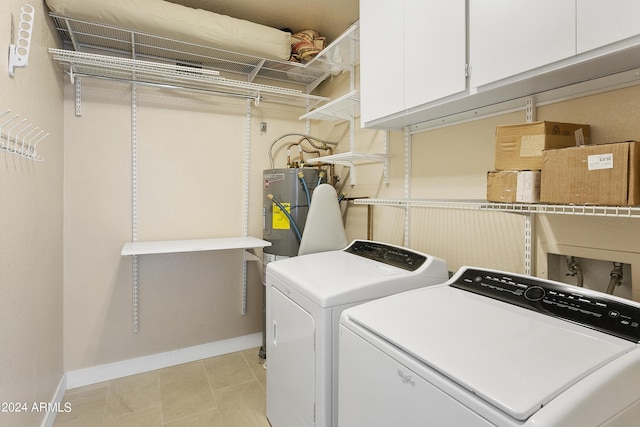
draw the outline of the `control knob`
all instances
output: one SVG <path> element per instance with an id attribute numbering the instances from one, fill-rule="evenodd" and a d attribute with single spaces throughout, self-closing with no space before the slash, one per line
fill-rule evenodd
<path id="1" fill-rule="evenodd" d="M 542 287 L 538 286 L 531 286 L 525 291 L 524 296 L 529 300 L 534 301 L 538 301 L 545 297 L 545 291 Z"/>

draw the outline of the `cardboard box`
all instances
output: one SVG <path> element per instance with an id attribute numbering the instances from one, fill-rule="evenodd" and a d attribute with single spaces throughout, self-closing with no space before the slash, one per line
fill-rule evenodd
<path id="1" fill-rule="evenodd" d="M 487 175 L 487 200 L 494 202 L 517 203 L 535 203 L 539 201 L 540 191 L 540 183 L 541 175 L 540 171 L 490 171 Z"/>
<path id="2" fill-rule="evenodd" d="M 541 183 L 541 202 L 550 203 L 575 204 L 592 204 L 618 206 L 640 205 L 640 143 L 632 141 L 625 142 L 586 146 L 544 151 L 543 156 L 543 163 Z"/>
<path id="3" fill-rule="evenodd" d="M 496 128 L 495 170 L 542 170 L 542 150 L 555 149 L 586 144 L 590 144 L 590 129 L 588 125 L 541 121 L 529 123 L 500 126 Z"/>

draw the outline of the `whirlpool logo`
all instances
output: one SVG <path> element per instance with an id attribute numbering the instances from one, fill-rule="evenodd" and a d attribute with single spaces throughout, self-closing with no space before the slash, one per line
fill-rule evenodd
<path id="1" fill-rule="evenodd" d="M 405 375 L 404 371 L 402 369 L 398 368 L 397 371 L 397 375 L 401 378 L 403 383 L 410 384 L 410 385 L 415 387 L 415 380 L 413 380 L 411 375 Z"/>

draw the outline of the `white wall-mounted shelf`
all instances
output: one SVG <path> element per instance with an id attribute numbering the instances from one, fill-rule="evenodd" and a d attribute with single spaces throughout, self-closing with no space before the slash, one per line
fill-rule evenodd
<path id="1" fill-rule="evenodd" d="M 383 172 L 385 179 L 387 183 L 389 155 L 385 154 L 361 152 L 346 152 L 332 155 L 308 159 L 307 163 L 312 165 L 315 164 L 333 164 L 352 168 L 349 178 L 351 185 L 357 184 L 357 179 L 356 170 L 352 167 L 359 165 L 377 163 L 381 163 L 384 165 Z"/>
<path id="2" fill-rule="evenodd" d="M 299 117 L 300 120 L 323 120 L 328 121 L 349 120 L 356 116 L 359 110 L 359 98 L 357 90 L 354 90 L 346 94 L 305 114 Z"/>
<path id="3" fill-rule="evenodd" d="M 534 214 L 568 215 L 590 217 L 635 218 L 640 218 L 640 206 L 613 206 L 542 204 L 508 203 L 491 202 L 484 200 L 445 200 L 423 199 L 379 199 L 372 198 L 354 200 L 355 204 L 375 206 L 387 206 L 405 209 L 405 241 L 409 242 L 408 216 L 411 208 L 455 209 L 489 211 L 512 213 L 525 215 L 524 226 L 525 246 L 524 250 L 525 260 L 524 270 L 525 274 L 532 274 L 533 258 Z"/>
<path id="4" fill-rule="evenodd" d="M 336 74 L 342 71 L 350 71 L 352 67 L 359 63 L 360 53 L 359 47 L 360 45 L 359 20 L 344 31 L 337 39 L 332 42 L 322 51 L 307 63 L 305 66 L 314 69 L 323 69 L 328 71 L 332 74 Z"/>
<path id="5" fill-rule="evenodd" d="M 316 104 L 327 100 L 329 98 L 307 94 L 299 89 L 293 89 L 280 86 L 261 84 L 222 77 L 218 70 L 197 69 L 187 66 L 146 61 L 61 49 L 50 48 L 49 52 L 54 60 L 62 64 L 65 72 L 69 75 L 72 83 L 76 77 L 93 77 L 125 82 L 159 86 L 166 88 L 207 92 L 215 95 L 253 99 L 257 105 L 260 101 L 275 102 L 302 107 L 308 103 Z"/>
<path id="6" fill-rule="evenodd" d="M 316 106 L 328 98 L 310 96 L 311 92 L 329 76 L 351 68 L 359 59 L 359 24 L 355 23 L 333 42 L 311 60 L 304 64 L 288 61 L 267 59 L 237 52 L 232 52 L 121 27 L 65 17 L 50 12 L 56 28 L 61 36 L 66 49 L 78 52 L 98 53 L 115 61 L 122 57 L 154 64 L 186 66 L 192 75 L 198 75 L 198 71 L 218 71 L 224 74 L 223 78 L 237 83 L 240 87 L 227 86 L 240 91 L 240 96 L 247 96 L 244 91 L 259 89 L 265 102 L 276 102 L 308 108 Z M 99 70 L 85 69 L 86 74 L 94 77 L 113 78 L 102 65 Z M 205 90 L 209 87 L 192 87 L 193 82 L 187 82 L 185 88 L 190 89 Z M 78 65 L 66 61 L 65 71 L 69 72 Z M 164 81 L 154 81 L 143 81 L 149 84 L 169 84 Z M 264 83 L 270 90 L 261 89 L 257 81 Z M 176 82 L 173 86 L 180 86 L 183 82 Z M 233 97 L 234 92 L 225 94 Z M 79 70 L 74 70 L 77 74 L 81 74 Z"/>
<path id="7" fill-rule="evenodd" d="M 134 297 L 133 302 L 133 329 L 134 333 L 138 333 L 139 315 L 139 304 L 137 296 L 138 292 L 137 279 L 137 257 L 141 255 L 153 255 L 175 253 L 185 253 L 207 251 L 236 250 L 243 250 L 243 262 L 242 315 L 246 315 L 247 303 L 246 262 L 251 261 L 262 261 L 259 257 L 246 250 L 271 246 L 270 242 L 250 236 L 243 236 L 239 237 L 229 237 L 200 239 L 130 242 L 125 243 L 121 251 L 121 256 L 132 256 L 134 265 L 133 292 Z"/>
<path id="8" fill-rule="evenodd" d="M 332 155 L 308 159 L 307 163 L 311 164 L 326 163 L 352 167 L 360 164 L 375 163 L 382 163 L 386 162 L 390 155 L 385 154 L 358 152 L 346 152 Z"/>
<path id="9" fill-rule="evenodd" d="M 271 246 L 270 242 L 250 236 L 245 236 L 241 237 L 217 238 L 203 239 L 177 240 L 134 242 L 128 242 L 124 244 L 121 252 L 121 256 L 162 254 L 171 253 L 178 253 L 204 251 L 212 251 L 236 249 L 248 249 L 261 248 Z"/>
<path id="10" fill-rule="evenodd" d="M 530 204 L 520 203 L 505 203 L 491 202 L 484 200 L 440 200 L 418 199 L 359 199 L 354 201 L 355 204 L 387 206 L 396 207 L 437 208 L 452 209 L 483 210 L 525 214 L 554 214 L 603 217 L 640 218 L 640 206 L 629 206 L 625 207 L 613 206 L 579 205 Z"/>

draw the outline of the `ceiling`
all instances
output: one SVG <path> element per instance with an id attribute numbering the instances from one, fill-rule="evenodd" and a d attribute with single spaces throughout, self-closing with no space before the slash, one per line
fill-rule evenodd
<path id="1" fill-rule="evenodd" d="M 310 29 L 318 31 L 330 43 L 359 18 L 358 0 L 242 0 L 167 0 L 171 2 L 194 8 L 198 8 L 258 23 L 279 29 L 288 28 L 295 32 Z"/>

